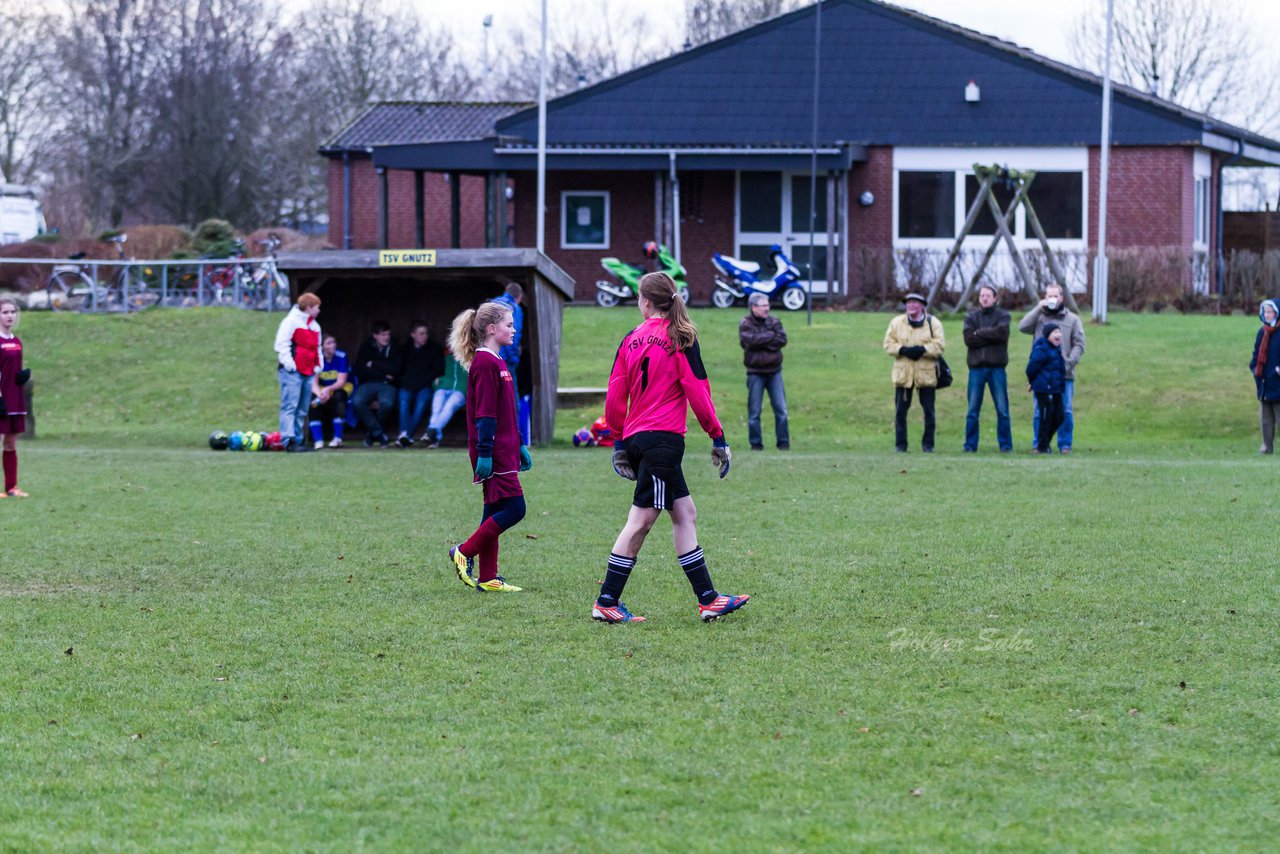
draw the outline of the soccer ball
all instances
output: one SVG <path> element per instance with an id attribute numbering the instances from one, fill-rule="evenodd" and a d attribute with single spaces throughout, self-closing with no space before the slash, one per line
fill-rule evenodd
<path id="1" fill-rule="evenodd" d="M 212 450 L 227 450 L 229 441 L 228 435 L 222 431 L 215 431 L 209 435 L 209 445 Z"/>
<path id="2" fill-rule="evenodd" d="M 257 432 L 248 432 L 244 438 L 244 449 L 247 451 L 258 451 L 262 449 L 264 444 L 263 434 Z"/>
<path id="3" fill-rule="evenodd" d="M 239 451 L 244 449 L 244 443 L 245 435 L 240 431 L 235 431 L 230 434 L 228 438 L 228 446 L 230 450 Z"/>
<path id="4" fill-rule="evenodd" d="M 278 431 L 274 431 L 267 434 L 263 437 L 264 441 L 264 447 L 266 450 L 275 451 L 283 450 L 284 445 L 281 435 Z"/>
<path id="5" fill-rule="evenodd" d="M 596 444 L 595 439 L 590 430 L 586 428 L 582 428 L 574 434 L 572 440 L 575 447 L 588 447 Z"/>

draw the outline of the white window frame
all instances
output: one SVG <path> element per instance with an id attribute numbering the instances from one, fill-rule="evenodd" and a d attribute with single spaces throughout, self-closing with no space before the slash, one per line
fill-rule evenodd
<path id="1" fill-rule="evenodd" d="M 965 177 L 972 174 L 973 164 L 1005 164 L 1018 169 L 1052 172 L 1079 172 L 1082 177 L 1082 212 L 1081 237 L 1072 239 L 1049 238 L 1051 247 L 1065 249 L 1086 248 L 1088 244 L 1089 190 L 1089 155 L 1086 147 L 950 148 L 926 147 L 898 147 L 893 150 L 893 188 L 892 211 L 893 244 L 896 249 L 948 249 L 954 244 L 955 238 L 923 238 L 901 237 L 899 233 L 899 173 L 905 171 L 952 171 L 955 177 L 955 223 L 954 234 L 958 235 L 968 213 L 965 201 Z M 1018 247 L 1038 245 L 1038 239 L 1027 229 L 1024 208 L 1020 205 L 1016 211 L 1013 232 Z M 990 238 L 988 235 L 971 235 L 976 239 Z"/>
<path id="2" fill-rule="evenodd" d="M 1193 223 L 1192 238 L 1193 248 L 1200 250 L 1207 250 L 1211 231 L 1211 213 L 1213 209 L 1212 186 L 1212 161 L 1208 150 L 1196 149 L 1193 158 Z"/>
<path id="3" fill-rule="evenodd" d="M 566 250 L 583 250 L 609 249 L 611 237 L 611 191 L 581 190 L 563 190 L 561 194 L 560 248 Z M 569 197 L 598 197 L 604 199 L 604 241 L 598 244 L 576 243 L 567 243 L 568 209 L 567 201 Z"/>

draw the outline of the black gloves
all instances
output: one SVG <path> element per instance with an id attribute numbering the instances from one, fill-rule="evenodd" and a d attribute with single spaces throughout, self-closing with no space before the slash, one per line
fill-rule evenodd
<path id="1" fill-rule="evenodd" d="M 925 346 L 915 345 L 917 346 L 901 347 L 898 354 L 912 360 L 917 360 L 924 356 L 926 352 Z"/>
<path id="2" fill-rule="evenodd" d="M 23 369 L 16 373 L 14 377 L 15 381 L 18 386 L 23 386 L 29 381 L 31 373 L 30 369 Z"/>
<path id="3" fill-rule="evenodd" d="M 7 416 L 8 412 L 3 397 L 0 397 L 0 417 Z"/>

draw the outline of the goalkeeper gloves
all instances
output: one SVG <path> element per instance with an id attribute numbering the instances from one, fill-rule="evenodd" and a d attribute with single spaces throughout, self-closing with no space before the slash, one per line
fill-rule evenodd
<path id="1" fill-rule="evenodd" d="M 722 480 L 728 473 L 730 468 L 731 453 L 723 434 L 713 440 L 713 447 L 711 453 L 712 464 L 719 469 L 719 476 Z"/>
<path id="2" fill-rule="evenodd" d="M 530 470 L 533 466 L 533 460 L 527 446 L 522 444 L 519 451 L 521 463 L 520 462 L 519 471 L 524 472 Z"/>
<path id="3" fill-rule="evenodd" d="M 612 464 L 615 471 L 620 477 L 634 481 L 636 476 L 631 464 L 627 450 L 619 443 L 615 445 L 612 456 Z"/>
<path id="4" fill-rule="evenodd" d="M 493 461 L 491 456 L 482 456 L 477 459 L 475 470 L 475 475 L 478 480 L 485 480 L 492 476 Z"/>
<path id="5" fill-rule="evenodd" d="M 14 375 L 15 383 L 19 386 L 23 386 L 29 381 L 31 374 L 30 369 L 22 369 Z"/>

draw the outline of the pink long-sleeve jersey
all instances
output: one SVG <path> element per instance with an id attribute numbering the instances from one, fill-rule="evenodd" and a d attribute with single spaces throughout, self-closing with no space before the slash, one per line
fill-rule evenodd
<path id="1" fill-rule="evenodd" d="M 669 336 L 667 319 L 654 317 L 647 320 L 626 335 L 619 346 L 608 385 L 605 414 L 607 422 L 625 438 L 643 431 L 663 431 L 684 434 L 687 429 L 687 409 L 691 406 L 702 429 L 713 439 L 723 435 L 723 429 L 717 417 L 711 396 L 709 380 L 701 358 L 697 340 L 685 351 L 678 351 Z"/>

